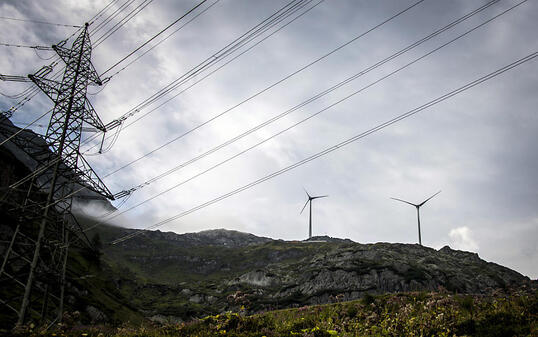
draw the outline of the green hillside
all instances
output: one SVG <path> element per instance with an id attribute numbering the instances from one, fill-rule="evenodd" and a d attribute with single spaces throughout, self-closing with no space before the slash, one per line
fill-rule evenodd
<path id="1" fill-rule="evenodd" d="M 361 300 L 272 311 L 249 316 L 240 311 L 236 313 L 230 312 L 176 324 L 134 326 L 124 325 L 118 328 L 96 327 L 73 327 L 65 326 L 61 329 L 44 332 L 28 329 L 21 331 L 20 335 L 39 336 L 175 336 L 250 336 L 254 337 L 273 336 L 414 336 L 538 336 L 538 295 L 536 287 L 523 287 L 495 293 L 490 295 L 456 295 L 445 292 L 412 292 L 365 297 Z"/>

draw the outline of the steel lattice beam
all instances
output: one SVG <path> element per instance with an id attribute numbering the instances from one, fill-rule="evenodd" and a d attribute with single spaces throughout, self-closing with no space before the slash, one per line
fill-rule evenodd
<path id="1" fill-rule="evenodd" d="M 53 101 L 54 106 L 45 137 L 36 136 L 33 132 L 23 132 L 9 141 L 6 145 L 14 146 L 23 151 L 34 165 L 32 172 L 9 189 L 7 195 L 0 199 L 0 210 L 7 215 L 0 223 L 6 229 L 2 231 L 6 244 L 0 245 L 3 254 L 0 281 L 2 288 L 13 287 L 13 291 L 1 291 L 0 304 L 10 308 L 18 317 L 17 324 L 22 324 L 30 316 L 44 319 L 61 320 L 62 315 L 67 257 L 70 246 L 87 238 L 71 213 L 72 194 L 82 186 L 106 198 L 113 199 L 112 194 L 79 152 L 82 130 L 85 123 L 106 132 L 104 125 L 86 97 L 88 84 L 102 84 L 91 62 L 91 44 L 87 25 L 70 48 L 60 45 L 52 47 L 66 64 L 62 80 L 58 82 L 45 78 L 51 71 L 46 67 L 28 77 Z M 7 138 L 17 131 L 15 127 L 4 119 L 0 124 L 0 138 Z M 20 190 L 28 191 L 21 195 Z"/>

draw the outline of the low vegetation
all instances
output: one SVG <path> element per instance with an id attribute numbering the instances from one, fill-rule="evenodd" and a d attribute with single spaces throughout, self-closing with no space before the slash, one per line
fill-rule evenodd
<path id="1" fill-rule="evenodd" d="M 266 312 L 253 315 L 245 315 L 243 311 L 222 313 L 183 323 L 158 325 L 150 324 L 135 326 L 125 323 L 120 327 L 70 325 L 69 316 L 64 324 L 45 331 L 33 326 L 23 327 L 16 333 L 21 336 L 160 336 L 267 336 L 451 336 L 538 336 L 538 293 L 535 287 L 524 286 L 516 290 L 499 291 L 490 295 L 466 295 L 452 294 L 445 291 L 437 292 L 412 292 L 375 296 L 369 295 L 355 301 L 304 307 Z"/>

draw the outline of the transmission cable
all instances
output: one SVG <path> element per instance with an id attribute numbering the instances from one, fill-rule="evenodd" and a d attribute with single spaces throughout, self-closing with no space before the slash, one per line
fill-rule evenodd
<path id="1" fill-rule="evenodd" d="M 21 93 L 14 95 L 8 98 L 19 99 L 17 98 L 25 97 L 23 99 L 9 109 L 7 113 L 11 115 L 26 104 L 28 102 L 40 92 L 40 90 L 34 86 L 30 86 L 25 90 Z M 119 0 L 113 0 L 93 17 L 90 19 L 91 23 L 90 24 L 94 22 L 103 15 L 107 8 Z M 79 32 L 82 26 L 75 26 L 80 28 L 77 30 L 67 38 L 62 41 L 67 41 L 73 37 L 77 32 Z M 54 67 L 59 62 L 60 58 L 58 55 L 55 60 L 49 67 Z M 53 75 L 53 79 L 58 78 L 61 74 L 61 69 Z"/>
<path id="2" fill-rule="evenodd" d="M 21 93 L 17 95 L 14 95 L 15 99 L 22 97 L 26 94 L 26 97 L 15 105 L 9 109 L 9 114 L 12 114 L 23 106 L 40 92 L 37 88 L 31 86 Z M 98 20 L 111 5 L 119 0 L 114 0 L 111 2 L 90 19 L 90 24 L 91 24 Z M 73 37 L 83 26 L 67 26 L 71 27 L 80 28 L 72 34 L 67 39 L 63 40 L 66 41 Z M 22 21 L 34 22 L 36 20 L 31 20 L 19 19 L 0 17 L 0 18 L 13 20 Z M 37 46 L 35 49 L 44 49 L 48 50 L 53 48 Z M 57 57 L 55 61 L 56 65 L 59 60 L 59 56 L 55 56 Z M 58 72 L 53 78 L 56 78 L 61 74 Z M 46 23 L 44 22 L 36 22 L 39 23 Z M 9 97 L 8 95 L 5 96 Z"/>
<path id="3" fill-rule="evenodd" d="M 127 115 L 130 117 L 137 113 L 142 109 L 157 101 L 183 84 L 187 83 L 192 78 L 196 76 L 206 69 L 208 69 L 231 54 L 259 36 L 311 2 L 313 0 L 308 0 L 305 2 L 296 2 L 293 6 L 286 9 L 282 13 L 277 14 L 284 9 L 284 8 L 244 34 L 222 49 L 205 60 L 197 66 L 193 68 L 172 82 L 134 109 Z M 140 116 L 136 121 L 142 118 Z"/>
<path id="4" fill-rule="evenodd" d="M 92 31 L 89 33 L 91 37 L 104 27 L 120 14 L 123 11 L 135 1 L 136 0 L 127 0 L 126 2 L 121 5 L 105 19 L 98 24 L 98 25 L 94 27 Z"/>
<path id="5" fill-rule="evenodd" d="M 108 72 L 129 57 L 145 46 L 149 43 L 167 30 L 199 7 L 203 4 L 209 0 L 203 0 L 195 6 L 180 17 L 172 23 L 163 29 L 147 41 L 133 51 L 117 62 L 105 71 L 99 75 L 101 76 Z"/>
<path id="6" fill-rule="evenodd" d="M 0 43 L 0 46 L 10 47 L 25 48 L 29 48 L 39 50 L 44 50 L 49 51 L 54 50 L 50 47 L 46 46 L 38 46 L 24 45 L 16 44 L 4 43 Z"/>
<path id="7" fill-rule="evenodd" d="M 145 228 L 121 237 L 109 243 L 115 245 L 125 241 L 141 234 L 148 230 L 154 229 L 223 200 L 253 187 L 257 185 L 303 165 L 309 162 L 326 155 L 348 145 L 401 121 L 448 99 L 474 87 L 501 74 L 533 59 L 538 56 L 538 50 L 524 57 L 492 72 L 434 99 L 422 105 L 397 116 L 387 121 L 345 140 L 284 168 L 263 177 L 220 196 L 190 209 L 158 222 Z"/>
<path id="8" fill-rule="evenodd" d="M 281 79 L 275 82 L 238 103 L 222 112 L 215 115 L 209 119 L 181 134 L 155 149 L 136 159 L 122 166 L 114 172 L 112 174 L 135 163 L 148 156 L 182 138 L 199 129 L 249 101 L 259 96 L 264 93 L 289 79 L 340 50 L 364 36 L 377 29 L 423 2 L 426 0 L 420 0 L 410 6 L 386 19 L 380 23 L 374 26 L 344 43 L 327 53 L 321 56 Z"/>
<path id="9" fill-rule="evenodd" d="M 173 35 L 176 33 L 188 24 L 206 12 L 219 2 L 221 0 L 216 0 L 209 6 L 204 9 L 199 13 L 194 16 L 193 18 L 189 19 L 186 23 L 182 25 L 174 31 L 164 38 L 147 50 L 130 62 L 125 66 L 108 77 L 110 78 L 114 77 L 126 69 L 145 55 L 152 50 L 167 40 Z"/>
<path id="10" fill-rule="evenodd" d="M 95 40 L 93 44 L 96 47 L 122 27 L 154 1 L 152 0 L 145 0 L 142 2 L 130 12 L 121 20 L 118 22 L 100 37 Z"/>
<path id="11" fill-rule="evenodd" d="M 403 70 L 449 45 L 485 25 L 528 0 L 525 0 L 521 2 L 475 27 L 470 29 L 447 42 L 435 48 L 429 52 L 421 56 L 374 81 L 367 85 L 340 99 L 326 107 L 314 113 L 276 133 L 239 152 L 193 176 L 174 185 L 139 203 L 134 205 L 120 213 L 114 215 L 107 220 L 112 219 L 142 205 L 191 181 L 200 176 L 209 172 L 238 157 L 263 144 L 294 128 L 341 103 Z M 244 133 L 220 145 L 215 148 L 176 167 L 129 190 L 125 191 L 127 195 L 169 174 L 182 168 L 206 155 L 219 149 L 237 140 L 247 133 Z M 301 104 L 269 120 L 266 125 L 278 118 L 292 111 L 302 105 Z M 336 87 L 335 86 L 323 92 L 324 93 Z M 93 228 L 101 224 L 97 224 L 86 230 Z M 260 125 L 253 129 L 261 129 Z M 252 129 L 247 132 L 254 130 Z"/>
<path id="12" fill-rule="evenodd" d="M 232 110 L 247 102 L 298 74 L 340 50 L 364 36 L 387 23 L 427 0 L 419 0 L 410 6 L 386 19 L 385 20 L 334 49 L 297 70 L 258 92 L 249 97 L 223 112 L 214 116 L 166 143 L 164 147 L 180 139 L 217 119 Z M 141 108 L 156 100 L 157 96 L 159 96 L 161 92 L 158 92 L 151 96 L 136 107 L 132 109 L 121 117 L 115 120 L 119 123 L 139 112 Z M 161 91 L 166 90 L 181 78 L 179 78 L 164 87 Z M 141 157 L 135 161 L 125 164 L 128 166 L 141 159 Z M 160 149 L 159 148 L 146 154 L 145 157 Z M 127 125 L 131 126 L 134 122 Z M 96 146 L 94 144 L 90 149 Z M 169 99 L 165 103 L 170 101 Z M 95 138 L 98 135 L 94 135 Z M 162 103 L 159 107 L 163 105 Z M 136 120 L 137 122 L 140 118 Z"/>
<path id="13" fill-rule="evenodd" d="M 358 78 L 383 65 L 442 33 L 450 29 L 474 15 L 493 5 L 500 0 L 494 0 L 489 2 L 430 34 L 370 66 L 347 78 L 287 110 L 242 133 L 199 155 L 167 171 L 166 171 L 138 186 L 146 186 L 182 168 L 211 154 L 224 147 L 229 145 L 262 128 L 313 102 Z M 413 64 L 452 43 L 509 11 L 515 8 L 514 6 L 483 23 L 469 30 L 428 53 L 401 67 L 371 84 L 360 89 L 352 95 L 356 94 L 410 66 Z M 118 169 L 104 176 L 105 178 L 116 173 Z M 516 5 L 517 6 L 528 0 L 525 0 Z"/>
<path id="14" fill-rule="evenodd" d="M 71 25 L 55 23 L 37 20 L 28 19 L 14 18 L 0 16 L 0 19 L 16 21 L 25 22 L 35 23 L 38 24 L 51 25 L 64 27 L 75 28 L 81 28 L 81 26 L 77 25 Z"/>
<path id="15" fill-rule="evenodd" d="M 114 4 L 120 0 L 113 0 L 109 3 L 95 15 L 89 20 L 89 24 L 91 25 L 96 21 L 100 19 L 100 18 L 108 9 L 110 7 Z"/>
<path id="16" fill-rule="evenodd" d="M 274 21 L 274 17 L 295 2 L 297 0 L 294 0 L 267 19 L 239 37 L 216 53 L 209 57 L 201 63 L 167 85 L 126 113 L 106 125 L 107 129 L 111 129 L 116 127 L 120 124 L 124 122 L 127 118 L 131 117 L 140 112 L 142 108 L 153 102 L 176 85 L 178 85 L 179 80 L 184 82 L 187 78 L 195 76 L 199 72 L 215 62 L 219 60 L 221 54 L 227 53 L 232 48 L 245 41 L 245 37 L 252 36 L 253 32 L 261 26 L 266 24 L 270 20 Z M 96 138 L 97 134 L 91 137 L 84 142 L 83 145 Z M 87 151 L 91 150 L 95 146 L 91 146 Z M 278 18 L 283 18 L 281 14 Z M 308 0 L 310 3 L 312 0 Z"/>
<path id="17" fill-rule="evenodd" d="M 37 122 L 42 118 L 52 111 L 52 109 L 44 113 L 37 118 L 33 121 L 19 130 L 15 133 L 1 142 L 0 141 L 0 146 L 3 146 L 4 144 L 12 139 L 21 133 L 25 130 L 30 126 Z"/>
<path id="18" fill-rule="evenodd" d="M 384 76 L 317 112 L 297 122 L 275 134 L 238 153 L 183 181 L 133 206 L 126 210 L 107 219 L 107 221 L 140 206 L 204 174 L 226 163 L 280 135 L 299 125 L 359 93 L 388 78 L 454 42 L 483 26 L 518 6 L 527 1 L 525 0 L 467 31 L 418 58 Z M 182 168 L 206 155 L 232 143 L 246 134 L 246 132 L 220 145 L 213 149 L 182 164 L 158 176 L 128 190 L 123 191 L 124 195 L 118 197 L 131 194 L 138 189 L 142 188 L 178 169 Z M 453 26 L 456 22 L 460 22 L 472 15 L 481 11 L 486 4 L 455 21 L 396 53 L 370 67 L 367 68 L 356 75 L 363 73 L 382 63 L 405 50 L 409 50 L 409 47 L 413 46 L 417 43 L 424 43 L 426 38 L 431 37 Z M 293 108 L 267 121 L 267 124 L 277 119 L 301 106 L 306 101 Z M 85 230 L 93 229 L 103 223 L 98 223 Z M 338 84 L 321 93 L 320 95 L 338 86 Z M 264 123 L 248 131 L 260 128 Z M 347 80 L 338 83 L 341 84 L 346 83 Z M 317 100 L 318 95 L 313 97 Z M 355 75 L 348 78 L 352 79 Z"/>

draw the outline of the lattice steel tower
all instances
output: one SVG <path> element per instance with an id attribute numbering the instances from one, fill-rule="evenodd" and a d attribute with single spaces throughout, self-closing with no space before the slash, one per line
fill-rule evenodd
<path id="1" fill-rule="evenodd" d="M 31 174 L 11 185 L 12 189 L 25 187 L 26 197 L 8 198 L 14 207 L 10 208 L 13 215 L 4 219 L 2 225 L 8 229 L 11 236 L 9 243 L 3 250 L 4 255 L 0 272 L 1 288 L 13 287 L 13 291 L 0 291 L 0 302 L 16 312 L 17 324 L 22 324 L 29 316 L 40 319 L 61 320 L 64 302 L 67 257 L 70 244 L 79 244 L 84 238 L 83 232 L 71 213 L 72 199 L 81 186 L 109 199 L 114 197 L 79 152 L 83 124 L 87 123 L 104 132 L 105 127 L 86 97 L 88 84 L 102 85 L 101 81 L 91 62 L 91 44 L 87 23 L 82 32 L 75 40 L 71 48 L 64 47 L 65 42 L 52 47 L 66 64 L 61 82 L 45 78 L 51 71 L 46 67 L 28 77 L 55 103 L 44 139 L 25 135 L 13 138 L 10 142 L 26 153 L 35 163 L 35 169 Z M 5 137 L 6 128 L 2 130 Z"/>

